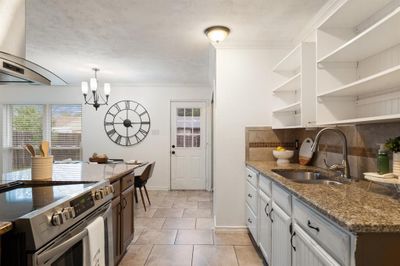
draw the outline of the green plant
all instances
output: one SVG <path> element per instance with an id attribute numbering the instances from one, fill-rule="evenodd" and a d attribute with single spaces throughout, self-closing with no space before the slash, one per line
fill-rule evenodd
<path id="1" fill-rule="evenodd" d="M 385 144 L 385 147 L 389 150 L 396 153 L 399 152 L 400 152 L 400 136 L 397 137 L 388 139 Z"/>

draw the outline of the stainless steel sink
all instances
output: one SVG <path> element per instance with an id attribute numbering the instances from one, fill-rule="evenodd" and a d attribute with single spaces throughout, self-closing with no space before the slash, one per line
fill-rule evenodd
<path id="1" fill-rule="evenodd" d="M 333 179 L 319 172 L 314 172 L 307 170 L 302 171 L 296 170 L 297 171 L 283 170 L 274 170 L 272 171 L 294 182 L 308 184 L 315 184 L 336 185 L 342 185 L 343 183 L 339 181 Z"/>

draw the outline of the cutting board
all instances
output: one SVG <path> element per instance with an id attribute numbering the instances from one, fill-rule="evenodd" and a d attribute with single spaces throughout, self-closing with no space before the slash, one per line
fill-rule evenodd
<path id="1" fill-rule="evenodd" d="M 311 161 L 313 154 L 311 148 L 313 144 L 313 140 L 310 138 L 306 138 L 303 142 L 300 148 L 299 155 L 299 163 L 302 165 L 307 165 Z"/>

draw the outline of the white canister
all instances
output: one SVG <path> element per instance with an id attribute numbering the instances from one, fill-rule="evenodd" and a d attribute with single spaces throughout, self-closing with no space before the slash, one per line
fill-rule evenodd
<path id="1" fill-rule="evenodd" d="M 33 180 L 45 180 L 52 179 L 53 165 L 53 156 L 44 157 L 38 156 L 34 156 L 36 157 L 32 157 L 31 178 Z"/>
<path id="2" fill-rule="evenodd" d="M 400 178 L 400 152 L 396 152 L 396 154 L 394 151 L 393 156 L 393 173 L 398 176 L 399 180 Z"/>

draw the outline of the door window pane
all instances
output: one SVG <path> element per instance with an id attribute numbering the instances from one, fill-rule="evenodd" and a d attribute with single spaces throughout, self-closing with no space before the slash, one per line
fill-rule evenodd
<path id="1" fill-rule="evenodd" d="M 184 115 L 184 108 L 178 108 L 177 111 L 177 116 L 179 117 L 183 117 Z"/>
<path id="2" fill-rule="evenodd" d="M 184 136 L 182 135 L 177 135 L 177 142 L 176 146 L 179 147 L 184 147 Z"/>
<path id="3" fill-rule="evenodd" d="M 192 147 L 192 135 L 186 135 L 185 138 L 185 147 Z"/>
<path id="4" fill-rule="evenodd" d="M 201 108 L 177 108 L 176 129 L 177 138 L 177 142 L 176 147 L 201 147 L 200 143 L 201 139 L 200 135 L 201 131 L 200 124 Z"/>

